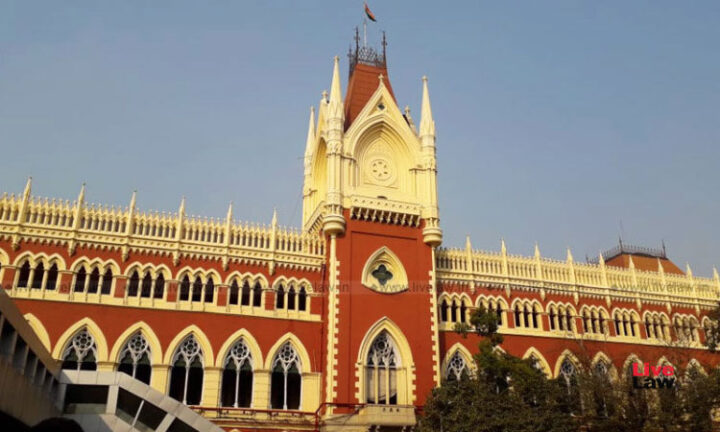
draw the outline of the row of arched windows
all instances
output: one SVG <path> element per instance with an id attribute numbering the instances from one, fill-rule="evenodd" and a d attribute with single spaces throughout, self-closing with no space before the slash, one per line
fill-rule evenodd
<path id="1" fill-rule="evenodd" d="M 197 405 L 201 403 L 203 390 L 205 365 L 202 348 L 194 335 L 190 334 L 180 343 L 171 359 L 168 389 L 168 395 L 188 405 Z M 248 407 L 252 406 L 254 377 L 252 356 L 245 341 L 241 338 L 232 345 L 223 362 L 220 392 L 220 405 L 226 407 Z M 285 342 L 277 352 L 272 363 L 270 393 L 270 407 L 274 409 L 295 410 L 300 408 L 302 380 L 300 358 L 290 342 Z M 140 330 L 129 338 L 120 353 L 117 369 L 149 385 L 152 374 L 151 358 L 152 352 L 148 342 Z M 62 368 L 77 370 L 97 370 L 97 345 L 94 338 L 87 329 L 83 328 L 72 337 L 62 353 Z"/>
<path id="2" fill-rule="evenodd" d="M 575 321 L 576 315 L 574 309 L 568 305 L 551 303 L 547 308 L 549 331 L 577 332 Z M 541 328 L 540 316 L 542 310 L 537 302 L 526 300 L 520 300 L 514 303 L 512 310 L 515 327 L 537 329 Z M 616 336 L 637 338 L 641 336 L 639 326 L 643 324 L 634 310 L 616 309 L 610 323 L 614 328 Z M 468 323 L 471 309 L 462 298 L 444 298 L 439 305 L 439 318 L 442 323 Z M 582 331 L 587 334 L 608 335 L 608 316 L 602 307 L 586 306 L 581 309 Z M 645 316 L 644 325 L 646 338 L 667 341 L 671 340 L 669 321 L 663 313 L 649 312 Z M 699 325 L 695 317 L 688 315 L 676 315 L 672 327 L 678 341 L 690 343 L 699 343 Z M 502 302 L 494 299 L 481 299 L 482 304 L 488 310 L 497 314 L 499 326 L 504 323 L 504 312 Z M 703 327 L 707 333 L 708 324 Z"/>
<path id="3" fill-rule="evenodd" d="M 80 267 L 72 280 L 72 293 L 111 294 L 114 274 L 110 266 L 91 265 L 87 270 L 85 266 Z M 133 270 L 128 279 L 126 297 L 164 299 L 166 280 L 162 272 L 156 272 L 147 269 L 143 271 Z M 43 262 L 39 262 L 33 267 L 27 259 L 19 268 L 16 287 L 21 288 L 56 290 L 59 271 L 55 262 L 48 268 Z M 215 281 L 211 275 L 205 279 L 198 275 L 193 278 L 189 275 L 184 275 L 179 284 L 179 301 L 202 303 L 213 303 L 215 299 Z M 276 309 L 296 311 L 308 311 L 308 290 L 304 284 L 277 284 L 275 305 Z M 263 300 L 263 289 L 259 280 L 252 283 L 234 278 L 229 288 L 228 304 L 235 305 L 261 307 Z"/>
<path id="4" fill-rule="evenodd" d="M 25 261 L 19 271 L 17 286 L 23 288 L 55 290 L 57 284 L 58 274 L 58 265 L 53 263 L 47 270 L 44 263 L 40 262 L 35 267 L 31 267 L 29 261 Z"/>
<path id="5" fill-rule="evenodd" d="M 286 292 L 285 286 L 281 284 L 277 289 L 276 298 L 276 309 L 285 309 L 293 311 L 303 311 L 307 310 L 307 292 L 304 286 L 300 287 L 299 292 L 294 285 L 289 285 Z"/>

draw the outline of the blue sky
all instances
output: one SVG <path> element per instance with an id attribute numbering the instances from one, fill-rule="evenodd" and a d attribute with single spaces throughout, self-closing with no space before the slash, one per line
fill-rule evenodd
<path id="1" fill-rule="evenodd" d="M 439 191 L 445 246 L 462 246 L 467 233 L 477 248 L 497 250 L 503 236 L 511 253 L 530 254 L 537 240 L 544 255 L 563 259 L 569 245 L 578 261 L 614 245 L 622 229 L 625 242 L 654 247 L 665 239 L 670 257 L 682 267 L 689 261 L 696 274 L 710 276 L 713 265 L 720 266 L 720 171 L 720 54 L 720 1 L 506 1 L 439 2 L 398 0 L 369 2 L 379 22 L 368 27 L 370 43 L 377 42 L 380 29 L 387 30 L 390 78 L 400 105 L 409 104 L 418 120 L 422 75 L 428 75 L 438 135 Z M 176 212 L 181 196 L 187 196 L 189 213 L 224 217 L 229 202 L 234 201 L 236 218 L 267 223 L 275 206 L 282 224 L 299 226 L 301 209 L 302 158 L 309 107 L 330 84 L 332 57 L 340 54 L 346 78 L 346 57 L 354 26 L 362 22 L 362 1 L 65 2 L 7 1 L 0 2 L 0 191 L 19 192 L 31 174 L 36 195 L 74 199 L 85 181 L 88 201 L 126 206 L 134 189 L 138 189 L 138 207 Z"/>

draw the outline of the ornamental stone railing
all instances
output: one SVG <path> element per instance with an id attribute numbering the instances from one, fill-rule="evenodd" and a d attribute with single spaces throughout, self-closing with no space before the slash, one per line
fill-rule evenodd
<path id="1" fill-rule="evenodd" d="M 569 252 L 566 261 L 555 260 L 541 257 L 538 248 L 532 257 L 508 254 L 503 241 L 500 252 L 473 250 L 468 239 L 465 249 L 439 249 L 436 254 L 437 277 L 441 282 L 456 283 L 470 286 L 472 290 L 477 286 L 505 287 L 510 294 L 510 288 L 539 289 L 543 297 L 548 290 L 565 292 L 577 298 L 591 296 L 606 299 L 609 304 L 612 299 L 637 301 L 639 305 L 645 302 L 670 305 L 677 304 L 708 308 L 715 307 L 720 299 L 720 278 L 716 269 L 712 278 L 695 277 L 688 265 L 685 275 L 665 273 L 659 260 L 658 271 L 647 271 L 636 269 L 631 258 L 629 268 L 617 267 L 606 265 L 601 255 L 597 264 L 575 262 Z"/>
<path id="2" fill-rule="evenodd" d="M 71 255 L 79 245 L 121 250 L 125 261 L 131 251 L 151 251 L 156 254 L 171 255 L 176 263 L 183 257 L 198 257 L 222 260 L 225 269 L 229 262 L 267 264 L 272 274 L 276 265 L 306 269 L 318 269 L 324 261 L 325 243 L 321 236 L 279 226 L 275 213 L 270 225 L 238 223 L 232 219 L 232 204 L 224 220 L 186 215 L 184 198 L 177 213 L 142 212 L 135 208 L 136 196 L 134 192 L 129 207 L 123 208 L 86 204 L 84 199 L 85 191 L 84 185 L 77 200 L 73 202 L 53 199 L 34 197 L 30 195 L 29 181 L 22 196 L 4 194 L 0 199 L 0 238 L 9 238 L 14 248 L 19 247 L 20 241 L 28 239 L 44 241 L 49 243 L 66 245 Z"/>

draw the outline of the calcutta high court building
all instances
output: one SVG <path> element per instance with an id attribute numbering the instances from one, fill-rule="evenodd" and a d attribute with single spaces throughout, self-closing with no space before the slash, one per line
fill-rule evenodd
<path id="1" fill-rule="evenodd" d="M 338 57 L 334 60 L 330 90 L 310 112 L 304 159 L 302 227 L 291 229 L 278 226 L 274 216 L 269 225 L 236 222 L 231 206 L 225 218 L 209 219 L 186 215 L 184 199 L 174 214 L 138 210 L 134 193 L 127 207 L 119 208 L 86 203 L 84 186 L 74 203 L 32 196 L 30 180 L 22 194 L 0 196 L 0 282 L 53 358 L 69 373 L 87 370 L 123 372 L 184 404 L 226 430 L 300 431 L 305 430 L 349 431 L 412 430 L 431 390 L 444 381 L 475 373 L 472 357 L 481 336 L 462 337 L 454 331 L 455 323 L 468 322 L 472 311 L 482 305 L 497 314 L 504 341 L 499 349 L 515 356 L 532 359 L 550 378 L 570 374 L 585 366 L 621 377 L 634 362 L 714 368 L 718 357 L 703 346 L 709 313 L 720 299 L 720 277 L 700 278 L 670 262 L 664 251 L 621 245 L 588 262 L 576 262 L 569 251 L 566 260 L 545 259 L 537 248 L 532 256 L 510 255 L 503 242 L 495 253 L 473 249 L 470 240 L 458 248 L 445 248 L 438 203 L 437 143 L 427 78 L 421 80 L 422 103 L 418 122 L 399 106 L 390 83 L 384 42 L 378 50 L 356 44 L 349 53 L 349 76 L 344 94 Z"/>

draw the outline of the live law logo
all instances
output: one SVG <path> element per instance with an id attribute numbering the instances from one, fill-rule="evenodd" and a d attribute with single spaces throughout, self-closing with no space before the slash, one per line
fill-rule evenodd
<path id="1" fill-rule="evenodd" d="M 674 367 L 670 366 L 652 366 L 645 362 L 641 371 L 639 363 L 633 363 L 632 377 L 633 387 L 639 389 L 670 389 L 674 388 L 676 380 Z"/>

